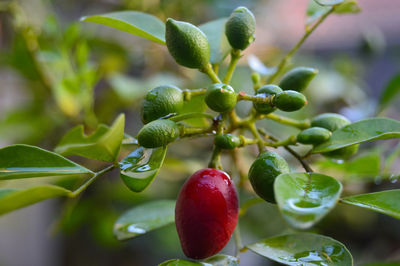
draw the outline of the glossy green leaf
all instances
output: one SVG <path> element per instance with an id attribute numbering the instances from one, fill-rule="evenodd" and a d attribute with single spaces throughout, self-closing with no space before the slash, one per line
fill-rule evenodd
<path id="1" fill-rule="evenodd" d="M 171 200 L 160 200 L 146 203 L 142 205 L 134 207 L 126 212 L 121 216 L 118 219 L 114 225 L 114 234 L 118 240 L 123 240 L 135 237 L 146 233 L 153 230 L 170 224 L 174 222 L 175 218 L 174 213 L 175 205 L 175 201 Z"/>
<path id="2" fill-rule="evenodd" d="M 400 122 L 392 119 L 384 118 L 372 118 L 359 121 L 348 125 L 333 132 L 330 140 L 314 148 L 313 153 L 317 153 L 330 151 L 349 146 L 354 144 L 383 139 L 400 138 Z"/>
<path id="3" fill-rule="evenodd" d="M 161 20 L 154 16 L 145 13 L 134 11 L 123 11 L 119 12 L 116 12 L 99 15 L 90 16 L 84 17 L 81 20 L 83 21 L 96 23 L 104 25 L 142 37 L 147 39 L 161 44 L 165 44 L 165 24 Z"/>
<path id="4" fill-rule="evenodd" d="M 159 264 L 159 266 L 237 266 L 239 265 L 238 260 L 237 258 L 232 256 L 226 255 L 216 255 L 214 256 L 209 258 L 201 262 L 190 261 L 181 259 L 172 259 Z"/>
<path id="5" fill-rule="evenodd" d="M 225 34 L 225 24 L 228 18 L 219 18 L 221 19 L 214 20 L 201 25 L 199 27 L 206 35 L 210 45 L 210 62 L 213 64 L 219 64 L 224 60 L 231 50 L 229 43 Z"/>
<path id="6" fill-rule="evenodd" d="M 66 156 L 73 155 L 77 155 L 92 159 L 103 161 L 112 162 L 116 160 L 118 156 L 124 135 L 125 116 L 122 113 L 115 121 L 109 129 L 106 125 L 101 125 L 90 135 L 85 135 L 82 125 L 70 130 L 63 138 L 55 150 L 56 152 Z"/>
<path id="7" fill-rule="evenodd" d="M 204 261 L 206 263 L 208 263 L 214 266 L 238 266 L 239 264 L 238 260 L 237 258 L 232 256 L 219 254 L 209 258 Z"/>
<path id="8" fill-rule="evenodd" d="M 32 146 L 19 144 L 10 146 L 0 149 L 0 180 L 37 177 L 52 176 L 70 175 L 89 174 L 93 174 L 93 172 L 57 154 Z"/>
<path id="9" fill-rule="evenodd" d="M 352 256 L 345 246 L 332 238 L 321 235 L 308 233 L 296 233 L 292 234 L 272 237 L 247 246 L 252 251 L 262 256 L 283 264 L 290 265 L 322 265 L 327 266 L 334 265 L 353 266 L 353 261 Z"/>
<path id="10" fill-rule="evenodd" d="M 341 202 L 352 205 L 372 210 L 381 213 L 391 216 L 395 218 L 400 219 L 400 189 L 396 190 L 391 190 L 379 192 L 357 195 L 347 197 L 341 200 Z"/>
<path id="11" fill-rule="evenodd" d="M 396 75 L 390 80 L 381 94 L 379 101 L 379 107 L 380 111 L 381 111 L 387 107 L 396 97 L 396 96 L 400 91 L 400 73 Z"/>
<path id="12" fill-rule="evenodd" d="M 309 0 L 309 1 L 306 12 L 306 27 L 308 27 L 312 25 L 313 23 L 327 12 L 331 9 L 330 8 L 326 6 L 322 6 L 318 4 L 315 0 Z"/>
<path id="13" fill-rule="evenodd" d="M 126 157 L 119 163 L 120 167 L 120 175 L 123 181 L 128 187 L 130 189 L 135 192 L 140 192 L 147 188 L 151 183 L 154 179 L 162 165 L 166 152 L 166 147 L 162 147 L 154 149 L 146 149 L 141 146 Z"/>
<path id="14" fill-rule="evenodd" d="M 41 185 L 26 189 L 20 189 L 0 188 L 0 215 L 4 214 L 17 209 L 22 208 L 47 199 L 56 197 L 61 196 L 67 196 L 72 192 L 68 190 L 58 186 L 50 185 Z"/>
<path id="15" fill-rule="evenodd" d="M 321 5 L 328 6 L 336 5 L 341 3 L 345 1 L 343 0 L 313 0 L 316 2 Z"/>
<path id="16" fill-rule="evenodd" d="M 342 190 L 342 185 L 335 179 L 325 175 L 314 173 L 291 173 L 287 174 L 282 174 L 277 177 L 274 184 L 275 198 L 281 213 L 287 222 L 293 227 L 301 229 L 306 229 L 312 226 L 324 217 L 336 204 Z"/>
<path id="17" fill-rule="evenodd" d="M 211 264 L 207 263 L 192 261 L 181 259 L 172 259 L 167 261 L 166 261 L 158 265 L 159 266 L 212 266 Z"/>

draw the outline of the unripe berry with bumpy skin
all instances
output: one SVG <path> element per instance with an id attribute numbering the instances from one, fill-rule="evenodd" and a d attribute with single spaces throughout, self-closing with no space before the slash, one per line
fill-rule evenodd
<path id="1" fill-rule="evenodd" d="M 204 69 L 209 63 L 210 55 L 210 48 L 208 40 L 205 34 L 198 28 L 190 23 L 178 21 L 168 18 L 166 24 L 166 32 L 165 36 L 167 48 L 178 64 L 190 68 Z"/>
<path id="2" fill-rule="evenodd" d="M 255 161 L 251 165 L 248 175 L 249 179 L 254 190 L 261 198 L 271 203 L 276 203 L 274 195 L 274 182 L 277 176 L 284 173 L 289 173 L 290 170 L 288 165 L 284 158 L 283 158 L 278 154 L 274 152 L 266 152 L 259 155 Z"/>
<path id="3" fill-rule="evenodd" d="M 177 230 L 183 251 L 187 257 L 194 259 L 201 259 L 209 257 L 219 252 L 228 242 L 236 226 L 238 217 L 238 197 L 233 183 L 229 177 L 225 172 L 215 169 L 208 168 L 197 171 L 186 181 L 181 190 L 178 197 L 175 209 L 175 221 Z"/>
<path id="4" fill-rule="evenodd" d="M 311 120 L 311 125 L 320 127 L 325 128 L 333 132 L 334 131 L 347 125 L 351 122 L 345 117 L 339 114 L 333 113 L 325 113 L 319 115 L 315 117 Z M 358 152 L 359 144 L 355 144 L 350 146 L 335 150 L 328 152 L 322 153 L 324 156 L 335 159 L 347 159 Z"/>
<path id="5" fill-rule="evenodd" d="M 179 113 L 183 106 L 184 101 L 183 94 L 182 90 L 175 86 L 171 85 L 164 85 L 152 89 L 147 93 L 143 102 L 142 105 L 141 115 L 142 121 L 145 124 L 157 119 L 168 115 L 172 113 Z"/>
<path id="6" fill-rule="evenodd" d="M 331 137 L 332 133 L 328 130 L 324 128 L 318 127 L 311 127 L 300 132 L 297 136 L 297 140 L 299 143 L 306 144 L 317 145 L 327 141 Z"/>
<path id="7" fill-rule="evenodd" d="M 251 11 L 244 7 L 238 7 L 233 11 L 225 25 L 225 33 L 230 44 L 232 48 L 243 50 L 247 48 L 255 39 L 255 18 Z"/>
<path id="8" fill-rule="evenodd" d="M 263 86 L 257 90 L 257 92 L 256 96 L 261 97 L 268 97 L 272 95 L 275 95 L 283 91 L 282 90 L 281 88 L 275 85 L 265 85 Z M 267 114 L 272 112 L 276 110 L 276 108 L 266 103 L 260 103 L 254 102 L 253 105 L 256 111 L 261 114 Z"/>
<path id="9" fill-rule="evenodd" d="M 239 137 L 233 134 L 222 134 L 217 136 L 216 136 L 214 141 L 216 146 L 222 149 L 233 149 L 238 147 L 241 143 L 241 141 Z"/>
<path id="10" fill-rule="evenodd" d="M 305 96 L 297 91 L 288 90 L 277 94 L 274 98 L 273 102 L 276 107 L 283 111 L 285 111 L 290 112 L 299 110 L 307 104 L 307 100 Z"/>
<path id="11" fill-rule="evenodd" d="M 318 72 L 318 70 L 313 68 L 305 67 L 297 67 L 287 72 L 282 78 L 279 85 L 283 90 L 292 90 L 300 92 L 307 88 L 307 87 L 311 81 L 316 75 Z"/>
<path id="12" fill-rule="evenodd" d="M 236 104 L 237 100 L 237 95 L 232 87 L 228 85 L 220 83 L 215 83 L 208 87 L 205 96 L 205 101 L 209 108 L 214 111 L 222 113 L 232 110 Z"/>
<path id="13" fill-rule="evenodd" d="M 174 121 L 163 119 L 155 120 L 145 125 L 139 132 L 137 137 L 139 145 L 146 148 L 155 148 L 165 146 L 169 143 L 172 142 L 180 136 L 180 129 L 178 125 Z"/>

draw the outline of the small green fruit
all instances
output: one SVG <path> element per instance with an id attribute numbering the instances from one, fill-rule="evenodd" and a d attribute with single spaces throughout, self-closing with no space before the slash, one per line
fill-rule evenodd
<path id="1" fill-rule="evenodd" d="M 241 142 L 239 137 L 235 135 L 231 134 L 222 134 L 217 136 L 216 136 L 214 141 L 216 146 L 222 149 L 234 149 L 240 146 Z"/>
<path id="2" fill-rule="evenodd" d="M 255 192 L 263 199 L 271 203 L 275 203 L 274 190 L 273 185 L 275 180 L 278 175 L 285 173 L 289 173 L 290 169 L 286 161 L 278 154 L 274 152 L 266 152 L 259 155 L 253 163 L 250 168 L 248 176 L 252 186 Z"/>
<path id="3" fill-rule="evenodd" d="M 311 126 L 316 127 L 314 126 L 325 128 L 333 132 L 334 131 L 347 125 L 351 122 L 345 117 L 341 115 L 334 113 L 325 113 L 314 117 L 311 121 Z M 350 146 L 342 148 L 328 152 L 322 153 L 324 156 L 335 159 L 347 159 L 358 152 L 359 144 L 355 144 Z"/>
<path id="4" fill-rule="evenodd" d="M 336 159 L 348 159 L 352 156 L 357 153 L 359 146 L 359 144 L 355 144 L 353 145 L 335 150 L 329 152 L 321 153 L 325 156 L 329 158 Z"/>
<path id="5" fill-rule="evenodd" d="M 273 102 L 276 107 L 283 111 L 285 111 L 290 112 L 299 110 L 307 104 L 307 100 L 305 96 L 297 91 L 288 90 L 277 94 L 276 95 Z"/>
<path id="6" fill-rule="evenodd" d="M 350 121 L 345 117 L 339 114 L 333 113 L 326 113 L 315 116 L 311 121 L 311 126 L 316 127 L 320 127 L 325 128 L 331 131 L 332 132 L 349 124 L 350 124 Z"/>
<path id="7" fill-rule="evenodd" d="M 191 68 L 204 69 L 209 62 L 210 56 L 210 48 L 208 40 L 205 34 L 198 28 L 190 23 L 178 21 L 168 18 L 166 24 L 166 32 L 165 36 L 167 48 L 178 64 Z"/>
<path id="8" fill-rule="evenodd" d="M 146 95 L 142 105 L 141 114 L 142 122 L 145 124 L 157 119 L 165 116 L 172 113 L 179 113 L 182 109 L 184 101 L 183 96 L 182 90 L 175 86 L 171 85 L 164 85 L 151 89 Z"/>
<path id="9" fill-rule="evenodd" d="M 205 101 L 209 108 L 214 111 L 222 113 L 232 110 L 236 104 L 237 100 L 237 95 L 232 87 L 228 85 L 220 83 L 215 83 L 208 87 L 205 96 Z"/>
<path id="10" fill-rule="evenodd" d="M 300 92 L 304 90 L 308 86 L 311 81 L 316 75 L 318 72 L 318 70 L 313 68 L 303 67 L 297 67 L 287 72 L 282 78 L 279 85 L 283 90 L 292 90 Z"/>
<path id="11" fill-rule="evenodd" d="M 147 148 L 155 148 L 165 146 L 169 143 L 172 142 L 180 136 L 180 130 L 178 125 L 174 121 L 163 119 L 155 120 L 145 125 L 139 132 L 137 138 L 140 146 Z"/>
<path id="12" fill-rule="evenodd" d="M 300 132 L 297 136 L 297 140 L 299 143 L 306 144 L 317 145 L 327 141 L 331 137 L 332 133 L 328 130 L 324 128 L 318 127 L 311 127 Z"/>
<path id="13" fill-rule="evenodd" d="M 236 49 L 245 50 L 255 39 L 255 18 L 252 12 L 245 7 L 238 7 L 233 11 L 225 25 L 225 33 L 231 46 Z"/>
<path id="14" fill-rule="evenodd" d="M 282 90 L 281 88 L 275 85 L 265 85 L 258 89 L 257 92 L 256 96 L 261 97 L 268 97 L 272 95 L 275 95 L 283 91 Z M 276 108 L 268 104 L 264 103 L 260 103 L 254 102 L 253 105 L 256 111 L 261 114 L 267 114 L 272 112 L 277 109 Z"/>

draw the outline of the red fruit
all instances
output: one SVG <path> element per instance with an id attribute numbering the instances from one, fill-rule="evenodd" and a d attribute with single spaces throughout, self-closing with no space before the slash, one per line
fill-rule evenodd
<path id="1" fill-rule="evenodd" d="M 237 223 L 238 215 L 238 199 L 235 187 L 229 176 L 225 172 L 215 169 L 207 168 L 195 172 L 184 184 L 179 194 L 175 210 L 175 220 L 178 233 L 183 251 L 187 257 L 194 259 L 201 259 L 209 257 L 217 253 L 224 248 L 227 243 L 230 239 Z"/>

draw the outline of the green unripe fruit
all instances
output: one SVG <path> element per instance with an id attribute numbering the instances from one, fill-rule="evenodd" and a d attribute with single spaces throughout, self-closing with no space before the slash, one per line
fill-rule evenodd
<path id="1" fill-rule="evenodd" d="M 353 155 L 357 153 L 359 146 L 359 144 L 355 144 L 353 145 L 335 150 L 329 152 L 321 153 L 325 156 L 329 158 L 336 159 L 348 159 Z"/>
<path id="2" fill-rule="evenodd" d="M 178 21 L 168 18 L 166 24 L 166 35 L 165 33 L 166 44 L 169 52 L 174 58 L 178 64 L 191 68 L 204 69 L 209 62 L 210 56 L 210 48 L 208 40 L 205 34 L 198 28 L 190 23 Z"/>
<path id="3" fill-rule="evenodd" d="M 214 141 L 216 146 L 222 149 L 233 149 L 239 146 L 240 146 L 241 142 L 239 137 L 235 135 L 231 134 L 223 134 L 216 136 Z"/>
<path id="4" fill-rule="evenodd" d="M 303 67 L 297 67 L 287 72 L 282 78 L 279 85 L 283 90 L 292 90 L 300 92 L 304 90 L 308 86 L 311 81 L 316 75 L 318 72 L 318 70 L 313 68 Z"/>
<path id="5" fill-rule="evenodd" d="M 281 88 L 275 85 L 265 85 L 258 89 L 257 92 L 256 96 L 261 97 L 268 97 L 272 95 L 275 95 L 283 91 L 282 90 Z M 254 102 L 253 105 L 256 111 L 261 114 L 267 114 L 272 112 L 277 109 L 276 108 L 266 103 L 260 103 Z"/>
<path id="6" fill-rule="evenodd" d="M 317 145 L 327 141 L 331 137 L 332 133 L 328 130 L 324 128 L 318 127 L 311 127 L 300 132 L 297 136 L 297 140 L 299 143 L 306 144 Z"/>
<path id="7" fill-rule="evenodd" d="M 172 113 L 179 113 L 182 109 L 184 101 L 183 94 L 182 90 L 175 86 L 171 85 L 164 85 L 151 89 L 146 95 L 142 105 L 141 115 L 142 121 L 145 124 L 157 119 L 165 116 Z"/>
<path id="8" fill-rule="evenodd" d="M 347 125 L 351 122 L 345 117 L 339 114 L 333 113 L 325 113 L 314 117 L 311 121 L 311 125 L 320 127 L 325 128 L 333 132 L 334 131 Z M 359 144 L 355 144 L 350 146 L 342 148 L 328 152 L 322 153 L 324 156 L 335 159 L 347 159 L 358 152 Z"/>
<path id="9" fill-rule="evenodd" d="M 276 95 L 273 102 L 276 107 L 283 111 L 285 111 L 290 112 L 299 110 L 307 104 L 307 100 L 305 96 L 297 91 L 288 90 L 277 94 Z"/>
<path id="10" fill-rule="evenodd" d="M 236 104 L 237 100 L 237 95 L 232 87 L 228 85 L 220 83 L 215 83 L 208 87 L 205 96 L 205 101 L 209 108 L 214 111 L 222 113 L 232 110 Z"/>
<path id="11" fill-rule="evenodd" d="M 253 163 L 250 168 L 248 176 L 252 186 L 255 192 L 263 199 L 271 203 L 275 203 L 274 190 L 274 182 L 277 176 L 284 173 L 289 173 L 290 170 L 288 165 L 284 158 L 283 158 L 278 154 L 274 152 L 266 152 L 259 155 Z"/>
<path id="12" fill-rule="evenodd" d="M 170 120 L 159 119 L 161 120 L 155 120 L 145 125 L 139 132 L 137 137 L 139 145 L 146 148 L 155 148 L 165 146 L 169 143 L 172 142 L 180 136 L 180 130 L 178 124 Z"/>
<path id="13" fill-rule="evenodd" d="M 325 113 L 315 116 L 311 121 L 311 126 L 315 126 L 325 128 L 333 132 L 334 131 L 347 125 L 351 122 L 345 117 L 339 114 L 333 113 Z"/>
<path id="14" fill-rule="evenodd" d="M 230 44 L 232 48 L 243 50 L 247 48 L 255 39 L 255 18 L 252 12 L 245 7 L 238 7 L 233 11 L 225 25 L 225 33 Z"/>

